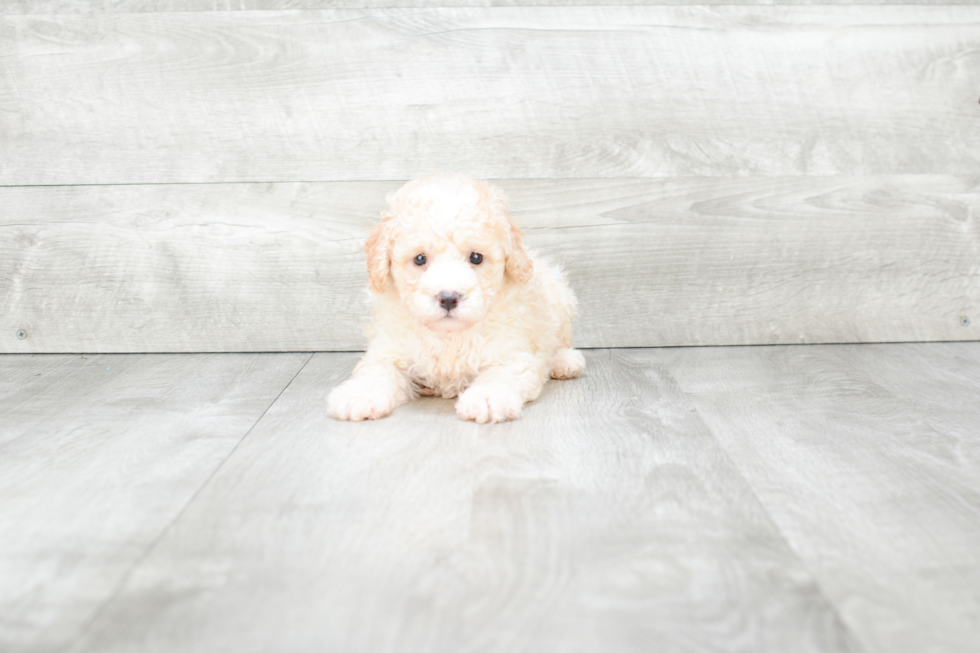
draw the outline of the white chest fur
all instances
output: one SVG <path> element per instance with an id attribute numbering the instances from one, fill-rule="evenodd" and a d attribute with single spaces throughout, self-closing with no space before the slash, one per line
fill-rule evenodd
<path id="1" fill-rule="evenodd" d="M 454 397 L 461 393 L 483 369 L 492 364 L 494 355 L 488 350 L 494 348 L 482 334 L 480 328 L 476 327 L 464 332 L 441 336 L 429 333 L 423 334 L 413 334 L 416 346 L 408 348 L 413 355 L 404 362 L 406 371 L 422 394 L 437 395 L 449 398 Z"/>

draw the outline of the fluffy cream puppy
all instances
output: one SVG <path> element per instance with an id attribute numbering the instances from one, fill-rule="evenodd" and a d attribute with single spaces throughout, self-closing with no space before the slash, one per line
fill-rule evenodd
<path id="1" fill-rule="evenodd" d="M 389 207 L 364 244 L 368 259 L 369 284 L 374 304 L 369 348 L 349 379 L 328 394 L 328 412 L 339 420 L 379 419 L 420 394 L 456 398 L 455 410 L 460 417 L 481 423 L 519 418 L 523 404 L 536 398 L 549 377 L 563 379 L 576 377 L 584 367 L 584 357 L 571 347 L 576 301 L 559 268 L 525 250 L 521 231 L 510 221 L 503 192 L 494 186 L 457 175 L 434 175 L 410 182 L 387 197 Z"/>

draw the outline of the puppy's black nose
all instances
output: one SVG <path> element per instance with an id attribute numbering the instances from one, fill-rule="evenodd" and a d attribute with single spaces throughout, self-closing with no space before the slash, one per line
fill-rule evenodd
<path id="1" fill-rule="evenodd" d="M 456 307 L 461 296 L 455 292 L 449 292 L 443 291 L 438 296 L 440 305 L 444 310 L 450 311 Z"/>

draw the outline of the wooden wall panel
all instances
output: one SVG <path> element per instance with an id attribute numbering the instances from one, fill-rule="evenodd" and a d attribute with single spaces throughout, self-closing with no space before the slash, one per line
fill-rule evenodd
<path id="1" fill-rule="evenodd" d="M 580 298 L 579 346 L 627 346 L 976 339 L 978 284 L 977 172 L 980 168 L 980 59 L 980 6 L 676 6 L 329 9 L 305 11 L 246 11 L 321 7 L 313 1 L 120 0 L 66 5 L 51 1 L 5 3 L 0 25 L 0 352 L 359 350 L 366 310 L 361 242 L 387 191 L 406 179 L 441 168 L 502 180 L 533 244 L 564 262 Z"/>
<path id="2" fill-rule="evenodd" d="M 2 16 L 0 26 L 0 185 L 406 179 L 437 169 L 453 169 L 486 178 L 971 174 L 980 169 L 980 140 L 976 53 L 980 47 L 980 6 L 814 7 L 544 7 Z"/>
<path id="3" fill-rule="evenodd" d="M 894 176 L 890 177 L 630 180 L 506 180 L 498 182 L 510 195 L 513 212 L 526 231 L 529 243 L 565 265 L 581 303 L 576 344 L 585 347 L 612 347 L 977 339 L 980 326 L 980 177 Z M 0 206 L 6 207 L 0 230 L 0 352 L 357 350 L 365 346 L 361 330 L 367 311 L 362 241 L 383 205 L 383 196 L 400 182 L 110 186 L 0 189 Z"/>
<path id="4" fill-rule="evenodd" d="M 1 230 L 12 237 L 0 239 L 0 263 L 4 285 L 0 287 L 0 305 L 11 307 L 4 317 L 5 336 L 14 337 L 20 328 L 29 335 L 22 341 L 4 337 L 4 351 L 265 351 L 358 348 L 361 342 L 360 323 L 366 312 L 366 273 L 360 247 L 371 218 L 377 216 L 388 184 L 333 184 L 219 185 L 108 186 L 0 189 L 0 204 L 6 205 L 14 223 Z"/>
<path id="5" fill-rule="evenodd" d="M 119 13 L 197 11 L 314 10 L 345 8 L 444 7 L 542 6 L 595 6 L 614 5 L 618 6 L 675 5 L 934 5 L 972 5 L 976 0 L 437 0 L 433 1 L 419 0 L 5 0 L 0 6 L 0 14 L 16 15 L 58 13 Z"/>

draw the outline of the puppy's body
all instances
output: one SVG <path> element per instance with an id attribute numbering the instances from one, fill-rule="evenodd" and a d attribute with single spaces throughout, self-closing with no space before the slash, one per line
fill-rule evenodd
<path id="1" fill-rule="evenodd" d="M 510 221 L 500 189 L 462 177 L 436 175 L 411 182 L 389 198 L 390 209 L 366 242 L 370 281 L 374 304 L 369 347 L 350 380 L 337 387 L 328 398 L 328 410 L 336 419 L 371 419 L 385 416 L 396 407 L 422 394 L 457 398 L 456 409 L 461 418 L 483 422 L 518 418 L 523 403 L 537 398 L 547 377 L 572 378 L 585 366 L 581 354 L 571 348 L 571 322 L 575 315 L 575 298 L 557 267 L 525 250 L 521 233 Z"/>
<path id="2" fill-rule="evenodd" d="M 420 393 L 452 398 L 462 393 L 480 373 L 511 359 L 525 360 L 543 380 L 547 379 L 556 353 L 570 344 L 570 322 L 574 316 L 575 300 L 557 268 L 534 257 L 534 271 L 530 280 L 525 284 L 507 283 L 484 318 L 464 331 L 437 332 L 416 322 L 402 303 L 396 289 L 390 288 L 381 296 L 375 296 L 374 320 L 370 328 L 371 346 L 362 364 L 381 355 L 405 371 Z"/>

